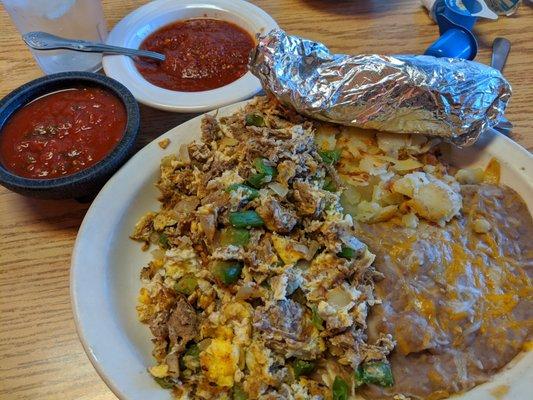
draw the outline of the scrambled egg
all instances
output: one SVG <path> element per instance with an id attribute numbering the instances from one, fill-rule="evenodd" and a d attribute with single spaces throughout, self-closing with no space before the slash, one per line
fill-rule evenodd
<path id="1" fill-rule="evenodd" d="M 305 258 L 307 254 L 306 248 L 295 241 L 278 235 L 273 235 L 272 238 L 273 245 L 276 251 L 285 264 L 293 264 L 300 260 Z"/>
<path id="2" fill-rule="evenodd" d="M 174 279 L 177 279 L 185 275 L 185 274 L 195 272 L 199 265 L 199 262 L 196 253 L 191 249 L 171 249 L 166 252 L 166 262 L 164 266 L 166 273 L 166 275 Z"/>
<path id="3" fill-rule="evenodd" d="M 167 376 L 168 374 L 169 369 L 168 365 L 164 364 L 159 365 L 155 366 L 149 368 L 150 373 L 155 377 L 158 378 L 163 378 Z"/>
<path id="4" fill-rule="evenodd" d="M 226 387 L 232 387 L 234 383 L 234 377 L 239 359 L 240 353 L 239 347 L 231 343 L 231 341 L 224 339 L 214 338 L 204 352 L 200 352 L 200 365 L 207 379 L 219 386 Z"/>

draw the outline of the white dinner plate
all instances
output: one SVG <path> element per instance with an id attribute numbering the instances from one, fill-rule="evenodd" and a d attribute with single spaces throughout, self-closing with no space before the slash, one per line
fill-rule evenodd
<path id="1" fill-rule="evenodd" d="M 253 36 L 266 33 L 278 26 L 271 16 L 258 7 L 244 0 L 156 0 L 143 5 L 122 19 L 112 30 L 107 39 L 107 44 L 137 49 L 147 36 L 162 27 L 176 21 L 194 18 L 210 18 L 223 20 L 234 23 L 244 29 Z M 106 75 L 117 80 L 127 87 L 139 102 L 152 107 L 168 111 L 181 112 L 197 112 L 206 111 L 249 98 L 260 91 L 261 85 L 259 81 L 250 71 L 232 83 L 216 89 L 197 92 L 184 92 L 169 90 L 151 84 L 139 73 L 130 57 L 118 55 L 109 55 L 104 57 L 102 63 Z"/>
<path id="2" fill-rule="evenodd" d="M 137 400 L 171 399 L 170 392 L 159 387 L 147 372 L 147 367 L 153 366 L 151 336 L 148 328 L 138 322 L 135 308 L 140 287 L 139 270 L 151 259 L 150 252 L 141 252 L 141 244 L 128 238 L 138 219 L 148 211 L 159 209 L 158 194 L 154 184 L 158 178 L 160 161 L 163 156 L 177 152 L 181 144 L 200 138 L 200 116 L 174 128 L 146 146 L 127 162 L 106 184 L 90 207 L 79 230 L 72 257 L 71 278 L 71 296 L 76 325 L 82 343 L 92 363 L 105 382 L 120 399 Z M 503 182 L 517 191 L 527 203 L 531 214 L 533 210 L 533 156 L 516 143 L 494 131 L 484 133 L 484 140 L 465 150 L 453 150 L 450 155 L 452 163 L 459 166 L 476 165 L 485 166 L 491 157 L 497 157 L 501 161 Z M 491 381 L 459 396 L 463 400 L 483 400 L 495 398 L 489 393 L 502 385 L 509 385 L 509 392 L 498 399 L 527 400 L 533 391 L 533 352 L 529 351 L 520 355 Z M 219 109 L 218 116 L 230 115 L 246 103 L 242 102 Z M 170 145 L 163 151 L 156 143 L 164 138 L 171 139 Z"/>

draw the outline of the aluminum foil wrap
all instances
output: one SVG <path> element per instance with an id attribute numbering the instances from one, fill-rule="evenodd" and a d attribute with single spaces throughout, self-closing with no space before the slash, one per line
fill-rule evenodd
<path id="1" fill-rule="evenodd" d="M 511 95 L 511 86 L 496 69 L 475 62 L 457 59 L 410 55 L 387 56 L 383 55 L 348 55 L 332 54 L 324 44 L 288 35 L 280 29 L 274 30 L 259 38 L 259 43 L 250 56 L 250 69 L 260 80 L 265 91 L 272 94 L 285 105 L 290 105 L 300 113 L 313 118 L 341 124 L 396 133 L 417 133 L 441 137 L 460 145 L 473 144 L 482 131 L 497 124 L 502 116 Z"/>

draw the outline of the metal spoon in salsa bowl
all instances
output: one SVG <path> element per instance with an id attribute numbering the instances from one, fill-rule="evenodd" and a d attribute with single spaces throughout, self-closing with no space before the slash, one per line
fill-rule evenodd
<path id="1" fill-rule="evenodd" d="M 45 32 L 36 31 L 24 34 L 22 37 L 24 41 L 30 48 L 38 50 L 46 50 L 65 49 L 82 52 L 113 54 L 124 55 L 132 57 L 137 56 L 151 58 L 160 61 L 165 61 L 165 55 L 151 51 L 127 48 L 82 40 L 62 38 Z"/>

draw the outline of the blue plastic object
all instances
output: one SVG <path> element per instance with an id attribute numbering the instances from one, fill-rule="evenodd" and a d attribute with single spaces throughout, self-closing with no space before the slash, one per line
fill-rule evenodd
<path id="1" fill-rule="evenodd" d="M 472 40 L 472 36 L 460 29 L 451 29 L 446 31 L 443 35 L 426 50 L 425 54 L 437 57 L 450 57 L 470 60 L 474 59 L 477 52 L 477 47 Z"/>
<path id="2" fill-rule="evenodd" d="M 462 3 L 458 5 L 458 0 L 438 0 L 435 5 L 434 12 L 441 36 L 426 50 L 425 54 L 437 57 L 443 57 L 460 58 L 469 60 L 473 60 L 477 53 L 477 42 L 471 30 L 478 19 L 470 14 L 479 11 L 480 4 L 475 0 L 462 0 Z M 461 4 L 466 8 L 461 7 Z"/>
<path id="3" fill-rule="evenodd" d="M 466 8 L 466 10 L 459 5 L 457 0 L 444 0 L 444 4 L 445 6 L 443 12 L 446 17 L 453 23 L 461 26 L 471 31 L 477 19 L 477 18 L 471 15 L 479 11 L 480 11 L 481 7 L 476 0 L 465 0 L 461 2 Z"/>

